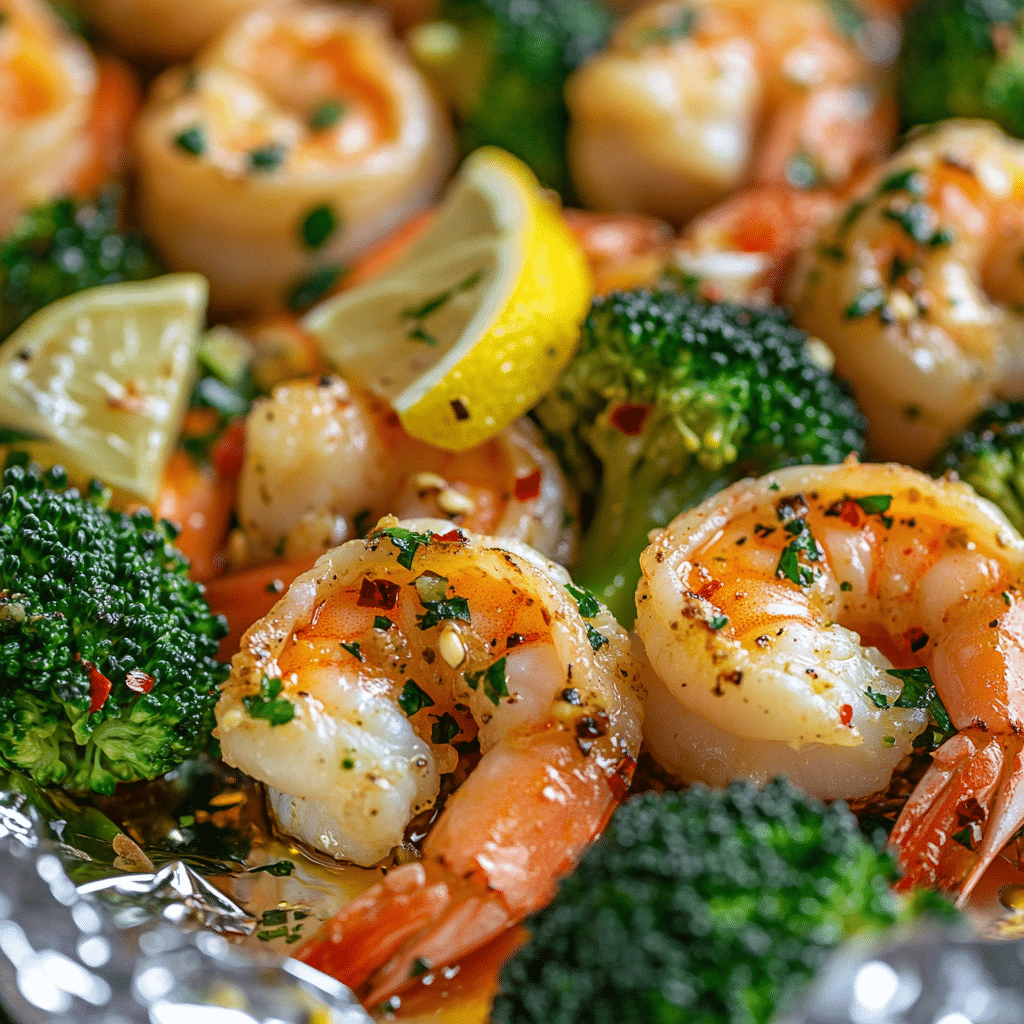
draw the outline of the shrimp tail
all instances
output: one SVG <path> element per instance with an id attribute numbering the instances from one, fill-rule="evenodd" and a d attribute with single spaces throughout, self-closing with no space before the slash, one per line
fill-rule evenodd
<path id="1" fill-rule="evenodd" d="M 897 852 L 897 861 L 904 874 L 897 888 L 904 891 L 919 885 L 938 886 L 954 896 L 961 906 L 990 863 L 1024 822 L 1024 737 L 1014 734 L 988 734 L 973 726 L 952 737 L 935 752 L 933 762 L 900 814 L 889 840 Z"/>
<path id="2" fill-rule="evenodd" d="M 467 879 L 450 871 L 439 861 L 424 861 L 402 865 L 328 921 L 298 953 L 298 959 L 338 979 L 353 989 L 367 1006 L 377 1006 L 399 992 L 429 970 L 454 963 L 479 948 L 517 920 L 501 896 L 473 877 Z"/>

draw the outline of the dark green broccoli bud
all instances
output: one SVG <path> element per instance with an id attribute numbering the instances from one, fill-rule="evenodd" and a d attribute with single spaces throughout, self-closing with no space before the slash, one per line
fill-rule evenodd
<path id="1" fill-rule="evenodd" d="M 634 593 L 640 574 L 638 556 L 647 544 L 647 533 L 731 482 L 792 464 L 833 463 L 863 449 L 864 419 L 847 391 L 818 361 L 805 333 L 791 324 L 785 312 L 711 303 L 677 292 L 629 292 L 596 300 L 583 327 L 580 350 L 534 413 L 568 472 L 596 506 L 573 574 L 575 580 L 593 591 L 627 627 L 635 620 Z"/>
<path id="2" fill-rule="evenodd" d="M 969 484 L 981 495 L 997 504 L 1018 531 L 1024 532 L 1024 400 L 1007 403 L 999 403 L 985 410 L 961 433 L 950 440 L 936 458 L 932 468 L 933 475 L 938 476 L 950 471 Z"/>
<path id="3" fill-rule="evenodd" d="M 121 203 L 118 189 L 107 189 L 95 201 L 83 202 L 71 199 L 58 199 L 30 210 L 17 222 L 12 231 L 0 244 L 0 340 L 8 336 L 35 312 L 58 299 L 87 288 L 126 281 L 144 280 L 158 275 L 161 271 L 138 232 L 121 230 Z"/>
<path id="4" fill-rule="evenodd" d="M 983 118 L 995 121 L 1007 132 L 1024 138 L 1024 0 L 923 0 L 908 14 L 898 72 L 898 99 L 905 128 L 955 117 Z"/>
<path id="5" fill-rule="evenodd" d="M 628 801 L 617 810 L 604 837 L 588 850 L 576 871 L 562 882 L 554 902 L 526 922 L 532 938 L 503 968 L 491 1024 L 621 1024 L 626 1021 L 684 1024 L 761 1024 L 791 1002 L 840 941 L 854 933 L 880 931 L 931 910 L 951 919 L 957 913 L 936 893 L 922 892 L 899 898 L 889 887 L 897 875 L 890 855 L 879 852 L 863 838 L 846 804 L 824 805 L 777 779 L 761 791 L 744 782 L 717 792 L 698 785 L 682 793 L 650 794 Z"/>
<path id="6" fill-rule="evenodd" d="M 562 91 L 568 75 L 605 42 L 610 24 L 609 14 L 598 0 L 443 0 L 438 22 L 428 27 L 429 35 L 414 31 L 409 41 L 418 60 L 454 105 L 458 116 L 461 147 L 465 154 L 482 145 L 498 145 L 525 161 L 544 185 L 572 197 L 566 161 L 567 112 Z M 440 38 L 453 44 L 439 50 L 431 44 Z M 438 31 L 439 26 L 452 26 L 456 31 Z"/>
<path id="7" fill-rule="evenodd" d="M 156 777 L 204 750 L 209 742 L 218 687 L 229 669 L 213 659 L 227 628 L 223 617 L 211 615 L 200 588 L 188 579 L 186 560 L 172 547 L 174 529 L 143 510 L 130 517 L 104 508 L 104 493 L 97 484 L 84 496 L 66 486 L 66 475 L 58 469 L 41 476 L 37 470 L 12 467 L 4 472 L 0 497 L 0 766 L 21 769 L 42 785 L 59 783 L 72 790 L 113 793 L 116 783 Z"/>

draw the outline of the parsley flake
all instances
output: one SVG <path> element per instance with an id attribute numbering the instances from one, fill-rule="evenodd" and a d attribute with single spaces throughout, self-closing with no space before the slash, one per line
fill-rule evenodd
<path id="1" fill-rule="evenodd" d="M 575 600 L 578 606 L 581 615 L 585 618 L 592 618 L 598 615 L 601 610 L 600 604 L 596 597 L 589 591 L 583 588 L 570 583 L 565 585 L 566 589 Z"/>
<path id="2" fill-rule="evenodd" d="M 508 697 L 508 693 L 506 681 L 506 658 L 504 656 L 485 669 L 477 672 L 468 672 L 464 674 L 464 678 L 471 689 L 476 691 L 482 682 L 484 693 L 495 706 L 499 704 L 501 697 Z"/>
<path id="3" fill-rule="evenodd" d="M 356 642 L 341 642 L 341 647 L 344 649 L 360 662 L 365 660 L 360 648 L 360 643 Z"/>
<path id="4" fill-rule="evenodd" d="M 435 701 L 411 679 L 406 682 L 398 699 L 398 703 L 405 716 L 410 717 L 421 710 L 435 705 Z"/>
<path id="5" fill-rule="evenodd" d="M 451 714 L 447 712 L 440 716 L 432 716 L 435 720 L 431 730 L 431 739 L 434 744 L 443 744 L 450 743 L 453 738 L 461 732 L 461 728 L 458 722 Z"/>
<path id="6" fill-rule="evenodd" d="M 427 610 L 423 615 L 417 615 L 416 619 L 419 629 L 426 630 L 435 626 L 445 620 L 459 620 L 471 623 L 470 611 L 467 599 L 457 596 L 445 600 L 437 601 L 420 601 Z"/>
<path id="7" fill-rule="evenodd" d="M 399 527 L 391 527 L 371 534 L 370 540 L 375 540 L 383 537 L 390 540 L 400 553 L 397 559 L 399 565 L 411 570 L 416 551 L 422 546 L 429 545 L 431 538 L 429 534 L 415 532 Z"/>
<path id="8" fill-rule="evenodd" d="M 243 704 L 251 718 L 266 720 L 272 727 L 284 724 L 292 720 L 295 714 L 295 707 L 289 699 L 279 697 L 283 684 L 280 678 L 270 679 L 264 675 L 261 682 L 259 694 L 243 697 Z"/>

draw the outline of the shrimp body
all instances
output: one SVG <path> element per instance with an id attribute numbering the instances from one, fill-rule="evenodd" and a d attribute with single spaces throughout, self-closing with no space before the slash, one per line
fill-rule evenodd
<path id="1" fill-rule="evenodd" d="M 624 791 L 641 736 L 638 680 L 628 638 L 606 611 L 586 621 L 566 586 L 566 572 L 525 547 L 454 530 L 448 521 L 384 519 L 368 541 L 353 541 L 322 556 L 265 619 L 246 632 L 218 706 L 218 732 L 225 760 L 267 783 L 282 827 L 325 852 L 371 865 L 402 844 L 412 818 L 435 805 L 443 776 L 464 781 L 448 797 L 422 848 L 422 861 L 403 865 L 348 907 L 303 952 L 303 958 L 379 1000 L 407 983 L 416 956 L 432 965 L 450 963 L 550 898 L 558 875 L 572 865 Z M 294 715 L 277 726 L 259 716 L 259 696 L 269 678 L 282 680 L 277 699 L 288 701 Z"/>
<path id="2" fill-rule="evenodd" d="M 51 198 L 68 186 L 88 156 L 86 128 L 97 80 L 96 62 L 83 42 L 64 30 L 42 0 L 0 0 L 0 152 L 4 153 L 0 169 L 0 234 L 6 234 L 23 209 Z"/>
<path id="3" fill-rule="evenodd" d="M 609 48 L 581 67 L 567 82 L 566 98 L 571 118 L 569 157 L 574 180 L 587 205 L 596 209 L 638 211 L 681 223 L 750 181 L 839 186 L 861 165 L 884 154 L 895 129 L 892 105 L 882 94 L 880 54 L 868 54 L 841 31 L 828 4 L 819 0 L 671 0 L 639 10 L 620 25 Z M 879 14 L 870 18 L 871 38 L 891 37 L 892 57 L 898 36 L 895 24 Z"/>
<path id="4" fill-rule="evenodd" d="M 868 447 L 879 456 L 925 466 L 943 441 L 964 427 L 993 397 L 1015 397 L 1024 392 L 1024 322 L 1019 311 L 1024 297 L 1024 145 L 988 122 L 952 121 L 920 134 L 875 172 L 855 198 L 831 220 L 805 252 L 789 288 L 795 321 L 834 349 L 837 373 L 851 382 L 869 421 Z"/>
<path id="5" fill-rule="evenodd" d="M 659 761 L 685 777 L 725 782 L 738 772 L 759 780 L 782 771 L 813 794 L 825 797 L 862 797 L 885 787 L 894 768 L 927 723 L 923 709 L 895 706 L 905 676 L 895 677 L 888 670 L 926 669 L 958 733 L 938 748 L 933 764 L 907 805 L 892 836 L 909 880 L 925 881 L 964 893 L 1024 818 L 1024 769 L 1017 762 L 1024 725 L 1024 618 L 1019 587 L 1024 576 L 1024 543 L 998 511 L 964 484 L 932 479 L 903 466 L 847 464 L 824 467 L 796 467 L 734 485 L 673 521 L 641 556 L 644 577 L 637 591 L 638 628 L 658 681 L 647 704 L 647 740 Z M 965 806 L 974 807 L 979 840 L 972 852 L 951 839 Z"/>
<path id="6" fill-rule="evenodd" d="M 370 12 L 340 7 L 288 7 L 280 11 L 258 10 L 236 22 L 187 69 L 170 70 L 155 83 L 137 131 L 143 224 L 169 266 L 197 269 L 211 280 L 211 301 L 221 310 L 270 308 L 285 302 L 292 291 L 315 271 L 340 273 L 340 268 L 436 197 L 453 159 L 451 130 L 425 82 L 390 35 L 383 19 Z"/>
<path id="7" fill-rule="evenodd" d="M 562 564 L 570 561 L 575 537 L 566 520 L 570 502 L 567 486 L 554 457 L 544 448 L 532 423 L 520 419 L 484 445 L 456 454 L 419 442 L 405 433 L 393 411 L 381 401 L 335 377 L 277 385 L 271 397 L 256 402 L 245 423 L 246 442 L 237 505 L 240 527 L 230 551 L 234 565 L 252 564 L 278 557 L 296 558 L 321 552 L 362 533 L 381 515 L 445 518 L 472 531 L 519 539 Z"/>
<path id="8" fill-rule="evenodd" d="M 188 60 L 233 20 L 258 7 L 265 8 L 279 5 L 282 0 L 203 0 L 201 4 L 183 5 L 177 0 L 81 0 L 81 6 L 91 23 L 122 53 L 135 59 L 166 62 Z"/>

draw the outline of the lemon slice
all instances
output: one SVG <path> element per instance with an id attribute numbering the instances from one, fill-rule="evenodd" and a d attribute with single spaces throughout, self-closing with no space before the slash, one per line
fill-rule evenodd
<path id="1" fill-rule="evenodd" d="M 64 464 L 74 478 L 96 477 L 112 487 L 151 503 L 155 498 L 190 395 L 198 343 L 205 316 L 208 283 L 198 274 L 175 274 L 140 283 L 122 283 L 85 290 L 54 303 L 37 312 L 0 346 L 0 426 L 40 439 L 27 446 L 32 457 L 45 464 Z"/>
<path id="2" fill-rule="evenodd" d="M 304 326 L 317 338 L 326 357 L 345 377 L 390 401 L 409 434 L 444 448 L 459 451 L 485 441 L 535 404 L 571 356 L 593 291 L 586 258 L 545 191 L 523 162 L 496 148 L 475 150 L 464 162 L 430 226 L 382 276 L 325 301 L 305 316 Z"/>

